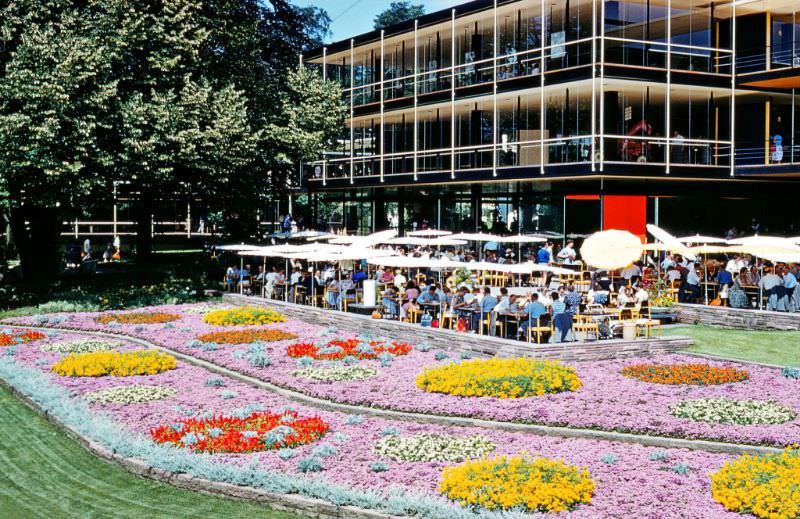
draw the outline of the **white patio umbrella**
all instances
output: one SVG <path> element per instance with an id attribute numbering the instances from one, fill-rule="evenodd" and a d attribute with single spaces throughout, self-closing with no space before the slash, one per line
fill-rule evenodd
<path id="1" fill-rule="evenodd" d="M 420 246 L 429 245 L 431 241 L 427 238 L 406 236 L 406 237 L 391 238 L 381 243 L 384 243 L 394 245 L 411 245 Z"/>
<path id="2" fill-rule="evenodd" d="M 689 251 L 687 246 L 670 233 L 659 227 L 652 224 L 646 224 L 647 231 L 658 240 L 665 244 L 672 251 L 680 254 L 690 260 L 696 259 L 694 255 Z"/>
<path id="3" fill-rule="evenodd" d="M 641 257 L 642 253 L 642 244 L 640 238 L 627 231 L 613 229 L 595 233 L 585 240 L 580 250 L 581 255 L 586 263 L 597 268 L 608 270 L 614 270 L 626 267 Z"/>
<path id="4" fill-rule="evenodd" d="M 248 244 L 240 243 L 242 244 L 229 244 L 216 246 L 216 250 L 221 251 L 237 252 L 249 250 L 254 250 L 263 247 L 262 245 Z"/>
<path id="5" fill-rule="evenodd" d="M 407 236 L 412 237 L 437 237 L 453 235 L 451 231 L 431 229 L 424 230 L 414 231 L 406 233 Z"/>
<path id="6" fill-rule="evenodd" d="M 726 240 L 724 238 L 712 237 L 697 234 L 693 236 L 688 236 L 677 238 L 681 243 L 688 244 L 696 244 L 700 245 L 705 244 L 715 244 L 726 243 Z"/>
<path id="7" fill-rule="evenodd" d="M 429 240 L 428 244 L 435 247 L 444 246 L 459 246 L 464 245 L 468 242 L 464 240 L 455 239 L 448 237 L 440 237 L 433 239 Z"/>
<path id="8" fill-rule="evenodd" d="M 397 236 L 397 230 L 388 230 L 386 231 L 377 232 L 366 236 L 358 236 L 354 235 L 348 236 L 342 236 L 335 238 L 330 241 L 331 244 L 343 245 L 354 244 L 365 248 L 382 243 Z"/>

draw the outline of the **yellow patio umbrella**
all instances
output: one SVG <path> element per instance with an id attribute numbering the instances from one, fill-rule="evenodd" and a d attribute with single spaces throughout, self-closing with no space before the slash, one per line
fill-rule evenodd
<path id="1" fill-rule="evenodd" d="M 643 250 L 640 238 L 627 231 L 613 229 L 594 233 L 585 240 L 580 250 L 582 258 L 587 264 L 600 269 L 614 270 L 626 267 L 641 257 Z"/>

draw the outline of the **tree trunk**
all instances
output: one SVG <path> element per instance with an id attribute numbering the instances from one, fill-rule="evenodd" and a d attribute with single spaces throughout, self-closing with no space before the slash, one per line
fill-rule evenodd
<path id="1" fill-rule="evenodd" d="M 136 255 L 137 263 L 142 264 L 148 263 L 152 260 L 153 240 L 152 230 L 153 216 L 153 194 L 151 190 L 147 189 L 141 189 L 137 205 L 136 224 Z"/>
<path id="2" fill-rule="evenodd" d="M 59 273 L 60 246 L 59 242 L 60 232 L 60 212 L 53 208 L 40 208 L 27 206 L 20 208 L 12 209 L 10 213 L 10 223 L 16 247 L 20 257 L 22 273 L 27 284 L 46 284 L 54 280 Z"/>

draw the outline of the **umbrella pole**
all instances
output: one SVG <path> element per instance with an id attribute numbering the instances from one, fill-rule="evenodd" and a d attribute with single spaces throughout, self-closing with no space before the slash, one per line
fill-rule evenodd
<path id="1" fill-rule="evenodd" d="M 708 305 L 709 302 L 708 297 L 708 276 L 707 261 L 704 260 L 704 275 L 705 297 L 705 305 Z"/>
<path id="2" fill-rule="evenodd" d="M 240 268 L 239 279 L 240 291 L 240 295 L 243 295 L 243 279 L 242 275 L 243 271 L 243 256 L 240 256 Z"/>
<path id="3" fill-rule="evenodd" d="M 262 299 L 266 299 L 266 257 L 265 255 L 263 260 L 262 275 L 262 286 L 261 295 Z"/>
<path id="4" fill-rule="evenodd" d="M 316 306 L 315 294 L 316 280 L 316 260 L 311 263 L 313 264 L 312 269 L 312 306 Z"/>
<path id="5" fill-rule="evenodd" d="M 763 285 L 761 281 L 763 277 L 763 262 L 759 269 L 760 273 L 759 286 L 759 310 L 763 310 Z M 755 256 L 756 260 L 757 262 L 758 260 L 758 256 Z"/>
<path id="6" fill-rule="evenodd" d="M 288 302 L 288 290 L 290 278 L 289 273 L 289 262 L 287 257 L 285 260 L 285 265 L 284 288 L 284 296 L 285 302 Z"/>

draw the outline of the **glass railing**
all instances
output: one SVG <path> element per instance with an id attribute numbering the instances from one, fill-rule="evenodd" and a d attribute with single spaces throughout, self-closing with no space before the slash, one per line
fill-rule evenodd
<path id="1" fill-rule="evenodd" d="M 543 141 L 511 142 L 457 148 L 452 149 L 420 150 L 416 153 L 410 152 L 349 158 L 340 158 L 304 165 L 303 172 L 305 180 L 316 181 L 350 178 L 352 161 L 352 174 L 353 178 L 385 176 L 438 173 L 454 171 L 485 170 L 524 167 L 588 163 L 601 161 L 601 140 L 599 136 L 582 135 L 576 136 L 548 138 Z M 671 140 L 661 137 L 608 135 L 603 137 L 605 152 L 602 159 L 607 163 L 633 163 L 666 166 L 668 152 L 670 164 L 677 166 L 730 167 L 730 143 L 704 140 Z M 787 149 L 781 163 L 790 163 L 792 155 L 800 159 L 800 147 Z M 750 152 L 754 158 L 760 157 L 760 163 L 764 164 L 764 148 Z M 737 160 L 747 155 L 748 150 L 737 150 Z"/>
<path id="2" fill-rule="evenodd" d="M 750 141 L 742 144 L 736 148 L 736 164 L 746 166 L 750 165 L 757 166 L 778 166 L 790 164 L 800 164 L 800 144 L 796 145 L 787 144 L 789 145 L 778 144 L 771 140 L 760 143 Z"/>

